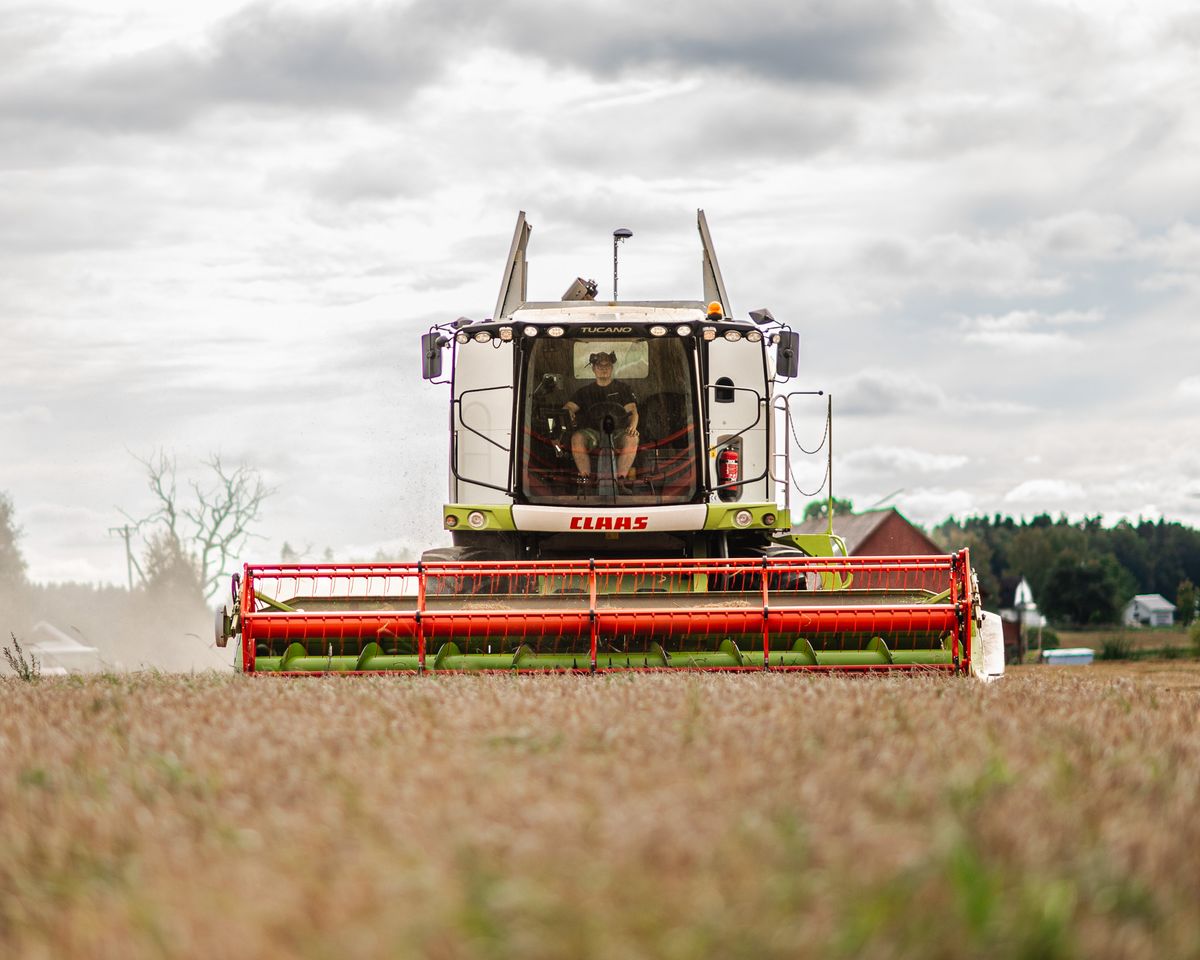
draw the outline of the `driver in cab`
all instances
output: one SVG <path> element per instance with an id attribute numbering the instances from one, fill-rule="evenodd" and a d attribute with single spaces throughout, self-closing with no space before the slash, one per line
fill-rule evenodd
<path id="1" fill-rule="evenodd" d="M 625 382 L 613 379 L 616 354 L 611 352 L 599 352 L 590 354 L 589 361 L 596 381 L 580 388 L 564 405 L 572 428 L 571 451 L 582 484 L 590 481 L 591 465 L 590 452 L 600 444 L 602 435 L 611 434 L 611 442 L 616 455 L 615 473 L 618 479 L 626 478 L 636 456 L 639 435 L 637 429 L 638 420 L 637 399 L 633 389 Z"/>

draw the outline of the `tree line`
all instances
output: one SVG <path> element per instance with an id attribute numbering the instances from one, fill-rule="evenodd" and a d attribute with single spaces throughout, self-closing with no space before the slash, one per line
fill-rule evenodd
<path id="1" fill-rule="evenodd" d="M 994 609 L 1002 602 L 1002 589 L 1025 577 L 1041 612 L 1058 625 L 1105 625 L 1119 622 L 1124 605 L 1135 595 L 1157 593 L 1177 605 L 1176 621 L 1186 626 L 1196 615 L 1197 591 L 1195 584 L 1200 581 L 1200 530 L 1167 520 L 1121 521 L 1106 527 L 1099 515 L 1072 522 L 1063 515 L 1053 520 L 1047 513 L 1020 520 L 998 514 L 947 520 L 933 529 L 930 536 L 945 549 L 969 548 L 986 606 Z"/>

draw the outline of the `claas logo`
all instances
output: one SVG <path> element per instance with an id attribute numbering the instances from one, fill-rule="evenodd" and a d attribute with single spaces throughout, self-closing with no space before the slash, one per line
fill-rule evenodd
<path id="1" fill-rule="evenodd" d="M 570 530 L 645 530 L 648 525 L 648 516 L 602 516 L 571 516 L 570 521 Z"/>

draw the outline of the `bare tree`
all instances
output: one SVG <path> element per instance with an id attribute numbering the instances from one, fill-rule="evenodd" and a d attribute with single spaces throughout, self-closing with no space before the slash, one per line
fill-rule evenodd
<path id="1" fill-rule="evenodd" d="M 127 514 L 147 542 L 150 570 L 169 574 L 168 580 L 178 583 L 181 579 L 181 565 L 192 565 L 201 593 L 210 599 L 218 590 L 222 576 L 230 562 L 236 558 L 252 535 L 251 527 L 259 518 L 263 502 L 272 492 L 256 469 L 243 464 L 231 469 L 223 463 L 219 454 L 213 454 L 203 463 L 208 469 L 206 481 L 189 480 L 190 496 L 185 502 L 178 491 L 176 458 L 161 451 L 149 458 L 134 457 L 145 469 L 149 488 L 156 502 L 156 509 L 139 520 Z"/>

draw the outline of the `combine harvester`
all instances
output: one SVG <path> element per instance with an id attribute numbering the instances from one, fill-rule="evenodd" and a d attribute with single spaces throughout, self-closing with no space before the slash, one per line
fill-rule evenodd
<path id="1" fill-rule="evenodd" d="M 799 372 L 799 334 L 762 309 L 734 319 L 705 219 L 699 211 L 704 301 L 617 301 L 616 254 L 625 230 L 614 233 L 614 300 L 597 303 L 595 282 L 577 279 L 558 302 L 526 301 L 526 250 L 532 227 L 519 215 L 493 319 L 438 324 L 421 338 L 424 378 L 450 387 L 449 501 L 442 514 L 454 546 L 428 550 L 419 563 L 248 565 L 233 584 L 233 608 L 217 611 L 218 644 L 240 637 L 242 671 L 276 676 L 394 672 L 687 669 L 741 671 L 942 671 L 989 679 L 1004 672 L 998 616 L 982 613 L 966 550 L 947 556 L 848 557 L 838 536 L 790 534 L 794 411 L 821 391 L 788 390 Z"/>

